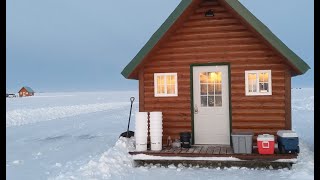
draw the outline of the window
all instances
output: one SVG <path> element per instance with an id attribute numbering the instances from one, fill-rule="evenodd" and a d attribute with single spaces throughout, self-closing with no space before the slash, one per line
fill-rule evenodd
<path id="1" fill-rule="evenodd" d="M 200 74 L 200 89 L 201 103 L 201 107 L 221 107 L 222 105 L 222 73 L 220 72 L 203 72 L 201 73 Z"/>
<path id="2" fill-rule="evenodd" d="M 178 96 L 177 81 L 177 73 L 155 73 L 154 76 L 154 89 L 155 97 L 163 97 Z"/>
<path id="3" fill-rule="evenodd" d="M 245 86 L 246 94 L 247 96 L 256 95 L 272 95 L 272 89 L 271 74 L 271 70 L 254 70 L 250 71 L 245 71 Z"/>

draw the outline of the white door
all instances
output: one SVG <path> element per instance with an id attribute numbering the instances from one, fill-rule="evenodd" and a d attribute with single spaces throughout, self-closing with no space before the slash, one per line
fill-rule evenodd
<path id="1" fill-rule="evenodd" d="M 213 144 L 230 145 L 230 137 L 229 104 L 229 92 L 228 69 L 228 65 L 222 65 L 220 66 L 197 66 L 193 67 L 193 100 L 194 112 L 194 144 Z"/>

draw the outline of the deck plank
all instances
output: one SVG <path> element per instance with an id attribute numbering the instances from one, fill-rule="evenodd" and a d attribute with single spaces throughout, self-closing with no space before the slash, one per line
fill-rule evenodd
<path id="1" fill-rule="evenodd" d="M 175 149 L 173 148 L 172 148 L 168 150 L 168 153 L 173 153 Z"/>
<path id="2" fill-rule="evenodd" d="M 226 153 L 227 151 L 227 147 L 221 147 L 220 154 L 228 154 Z"/>
<path id="3" fill-rule="evenodd" d="M 167 148 L 163 151 L 166 152 L 170 152 L 168 151 L 172 148 L 170 147 L 165 147 Z"/>
<path id="4" fill-rule="evenodd" d="M 227 150 L 226 154 L 233 154 L 234 153 L 232 148 L 230 147 L 228 147 Z"/>
<path id="5" fill-rule="evenodd" d="M 163 148 L 160 152 L 160 153 L 164 153 L 166 149 L 167 148 Z"/>
<path id="6" fill-rule="evenodd" d="M 179 153 L 188 153 L 186 152 L 190 149 L 186 148 L 182 148 L 181 152 Z"/>
<path id="7" fill-rule="evenodd" d="M 207 154 L 213 154 L 214 148 L 214 146 L 210 146 L 209 148 L 208 146 Z"/>
<path id="8" fill-rule="evenodd" d="M 205 146 L 201 149 L 200 154 L 206 154 L 206 153 L 208 149 L 208 148 L 209 147 Z"/>
<path id="9" fill-rule="evenodd" d="M 193 153 L 195 149 L 196 148 L 193 147 L 189 148 L 190 149 L 186 152 L 189 153 Z"/>
<path id="10" fill-rule="evenodd" d="M 214 148 L 214 146 L 210 146 L 207 152 L 207 154 L 213 154 Z"/>
<path id="11" fill-rule="evenodd" d="M 202 148 L 202 146 L 198 146 L 200 147 L 196 147 L 196 148 L 193 153 L 193 154 L 197 154 L 200 153 L 200 152 Z"/>
<path id="12" fill-rule="evenodd" d="M 220 148 L 221 147 L 218 146 L 214 147 L 213 155 L 214 154 L 220 154 Z"/>
<path id="13" fill-rule="evenodd" d="M 180 148 L 175 148 L 173 153 L 177 154 L 181 152 L 182 149 Z"/>

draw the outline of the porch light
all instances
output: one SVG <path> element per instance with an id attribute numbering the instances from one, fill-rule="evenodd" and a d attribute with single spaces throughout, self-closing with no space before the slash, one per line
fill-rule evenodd
<path id="1" fill-rule="evenodd" d="M 205 12 L 205 17 L 213 17 L 214 15 L 214 13 L 212 9 L 209 10 Z"/>

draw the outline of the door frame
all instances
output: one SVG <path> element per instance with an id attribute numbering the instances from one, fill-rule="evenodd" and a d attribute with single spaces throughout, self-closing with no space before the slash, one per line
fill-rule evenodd
<path id="1" fill-rule="evenodd" d="M 232 125 L 232 113 L 231 94 L 231 72 L 230 63 L 228 62 L 220 62 L 216 63 L 200 63 L 190 64 L 190 87 L 191 105 L 191 117 L 192 135 L 192 143 L 190 144 L 194 145 L 195 138 L 194 133 L 194 107 L 193 86 L 193 67 L 202 66 L 225 66 L 225 64 L 228 68 L 228 72 L 229 96 L 229 112 L 230 138 L 230 145 L 232 145 L 231 141 Z"/>

